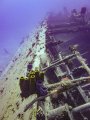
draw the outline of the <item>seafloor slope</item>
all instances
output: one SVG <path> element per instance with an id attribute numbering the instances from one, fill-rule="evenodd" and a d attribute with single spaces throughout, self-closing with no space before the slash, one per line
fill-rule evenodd
<path id="1" fill-rule="evenodd" d="M 27 66 L 28 62 L 32 62 L 33 64 L 33 68 L 34 68 L 40 65 L 41 63 L 39 62 L 43 61 L 42 65 L 43 64 L 47 62 L 47 56 L 45 52 L 45 36 L 46 26 L 40 26 L 32 36 L 26 41 L 21 45 L 17 52 L 15 56 L 1 76 L 0 81 L 0 120 L 14 120 L 12 119 L 19 120 L 28 120 L 30 119 L 35 120 L 35 114 L 37 103 L 35 103 L 32 109 L 27 111 L 23 116 L 17 116 L 18 112 L 22 112 L 24 107 L 38 95 L 35 94 L 33 95 L 26 99 L 25 98 L 22 102 L 22 99 L 20 95 L 19 80 L 18 78 L 22 77 L 20 76 L 25 76 L 27 71 Z"/>

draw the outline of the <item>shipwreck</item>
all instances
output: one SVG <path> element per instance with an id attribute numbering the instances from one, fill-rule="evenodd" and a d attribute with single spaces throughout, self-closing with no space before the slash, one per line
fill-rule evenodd
<path id="1" fill-rule="evenodd" d="M 75 16 L 70 18 L 66 17 L 62 18 L 58 15 L 59 16 L 53 16 L 51 15 L 46 18 L 34 32 L 32 36 L 22 43 L 20 47 L 8 66 L 1 76 L 0 87 L 0 120 L 90 120 L 90 54 L 90 43 L 89 45 L 90 37 L 90 23 L 89 18 L 84 18 L 86 8 L 81 8 L 81 16 L 77 17 Z M 75 10 L 72 11 L 75 13 Z"/>

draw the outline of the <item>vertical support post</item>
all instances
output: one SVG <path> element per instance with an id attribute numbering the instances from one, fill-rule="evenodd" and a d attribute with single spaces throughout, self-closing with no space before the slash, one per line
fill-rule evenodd
<path id="1" fill-rule="evenodd" d="M 78 51 L 75 51 L 76 58 L 78 59 L 78 60 L 86 70 L 90 76 L 90 69 L 86 63 L 85 64 L 85 59 L 83 58 L 82 57 Z"/>

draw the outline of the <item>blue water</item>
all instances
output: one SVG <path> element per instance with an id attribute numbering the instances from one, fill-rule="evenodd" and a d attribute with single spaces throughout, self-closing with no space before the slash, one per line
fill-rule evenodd
<path id="1" fill-rule="evenodd" d="M 3 57 L 2 54 L 5 48 L 8 52 L 9 50 L 10 55 L 13 56 L 19 46 L 20 42 L 32 31 L 45 16 L 49 11 L 56 12 L 60 11 L 63 12 L 63 8 L 66 7 L 67 7 L 69 11 L 74 8 L 77 8 L 79 11 L 82 6 L 87 6 L 89 9 L 90 0 L 1 0 L 0 3 L 0 52 L 1 50 L 0 57 L 0 62 L 1 64 L 3 60 L 3 64 L 7 62 L 7 59 L 5 59 L 5 55 L 7 54 L 3 54 Z M 10 59 L 9 57 L 8 59 Z"/>

